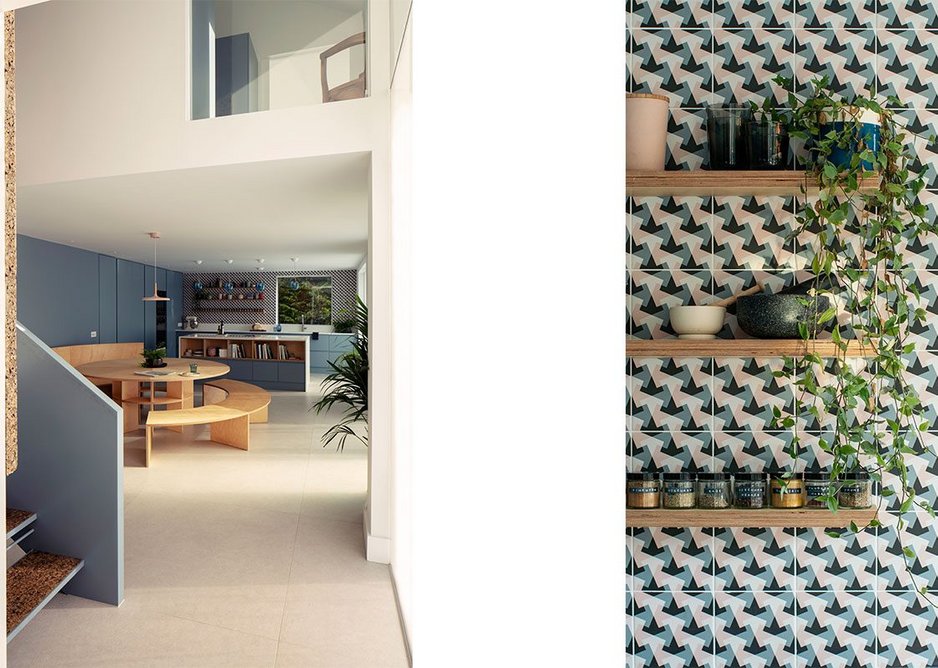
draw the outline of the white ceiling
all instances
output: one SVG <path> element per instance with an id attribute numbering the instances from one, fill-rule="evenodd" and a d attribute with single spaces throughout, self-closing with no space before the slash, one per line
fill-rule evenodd
<path id="1" fill-rule="evenodd" d="M 255 270 L 261 257 L 267 270 L 293 269 L 290 257 L 298 257 L 297 269 L 332 269 L 357 268 L 367 251 L 370 156 L 364 153 L 253 163 L 27 186 L 17 189 L 18 231 L 23 234 L 118 257 L 152 263 L 152 243 L 145 233 L 159 230 L 158 265 L 180 271 Z M 195 259 L 204 260 L 198 268 Z"/>

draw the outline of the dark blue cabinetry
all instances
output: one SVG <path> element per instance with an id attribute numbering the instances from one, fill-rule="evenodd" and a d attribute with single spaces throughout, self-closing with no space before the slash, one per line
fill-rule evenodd
<path id="1" fill-rule="evenodd" d="M 117 343 L 117 259 L 112 257 L 99 255 L 98 260 L 99 270 L 98 274 L 99 282 L 99 314 L 98 343 Z"/>
<path id="2" fill-rule="evenodd" d="M 129 260 L 117 259 L 117 342 L 130 342 L 145 341 L 145 320 L 144 303 L 142 299 L 144 295 L 145 273 L 144 265 Z"/>

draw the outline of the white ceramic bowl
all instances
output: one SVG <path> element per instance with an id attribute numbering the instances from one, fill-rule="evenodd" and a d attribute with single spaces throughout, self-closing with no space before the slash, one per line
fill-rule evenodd
<path id="1" fill-rule="evenodd" d="M 726 308 L 721 306 L 678 306 L 669 309 L 670 322 L 672 327 L 680 339 L 714 339 L 723 326 Z"/>

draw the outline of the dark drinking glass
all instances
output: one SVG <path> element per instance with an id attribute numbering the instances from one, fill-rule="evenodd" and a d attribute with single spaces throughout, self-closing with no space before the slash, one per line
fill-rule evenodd
<path id="1" fill-rule="evenodd" d="M 759 120 L 752 118 L 745 123 L 748 155 L 751 169 L 783 169 L 787 166 L 788 158 L 789 138 L 784 124 L 766 119 Z"/>
<path id="2" fill-rule="evenodd" d="M 716 105 L 707 108 L 707 127 L 710 168 L 714 170 L 747 169 L 749 165 L 744 129 L 745 123 L 751 116 L 749 108 L 726 105 Z"/>

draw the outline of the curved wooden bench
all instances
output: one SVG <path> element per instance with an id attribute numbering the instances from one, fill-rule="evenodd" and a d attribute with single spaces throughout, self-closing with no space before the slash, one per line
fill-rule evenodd
<path id="1" fill-rule="evenodd" d="M 270 393 L 246 382 L 223 380 L 206 381 L 203 385 L 203 406 L 179 410 L 149 411 L 146 424 L 146 448 L 145 465 L 149 467 L 154 429 L 158 427 L 179 427 L 210 424 L 210 440 L 244 450 L 249 450 L 249 426 L 251 422 L 267 422 L 267 411 L 270 401 Z"/>

